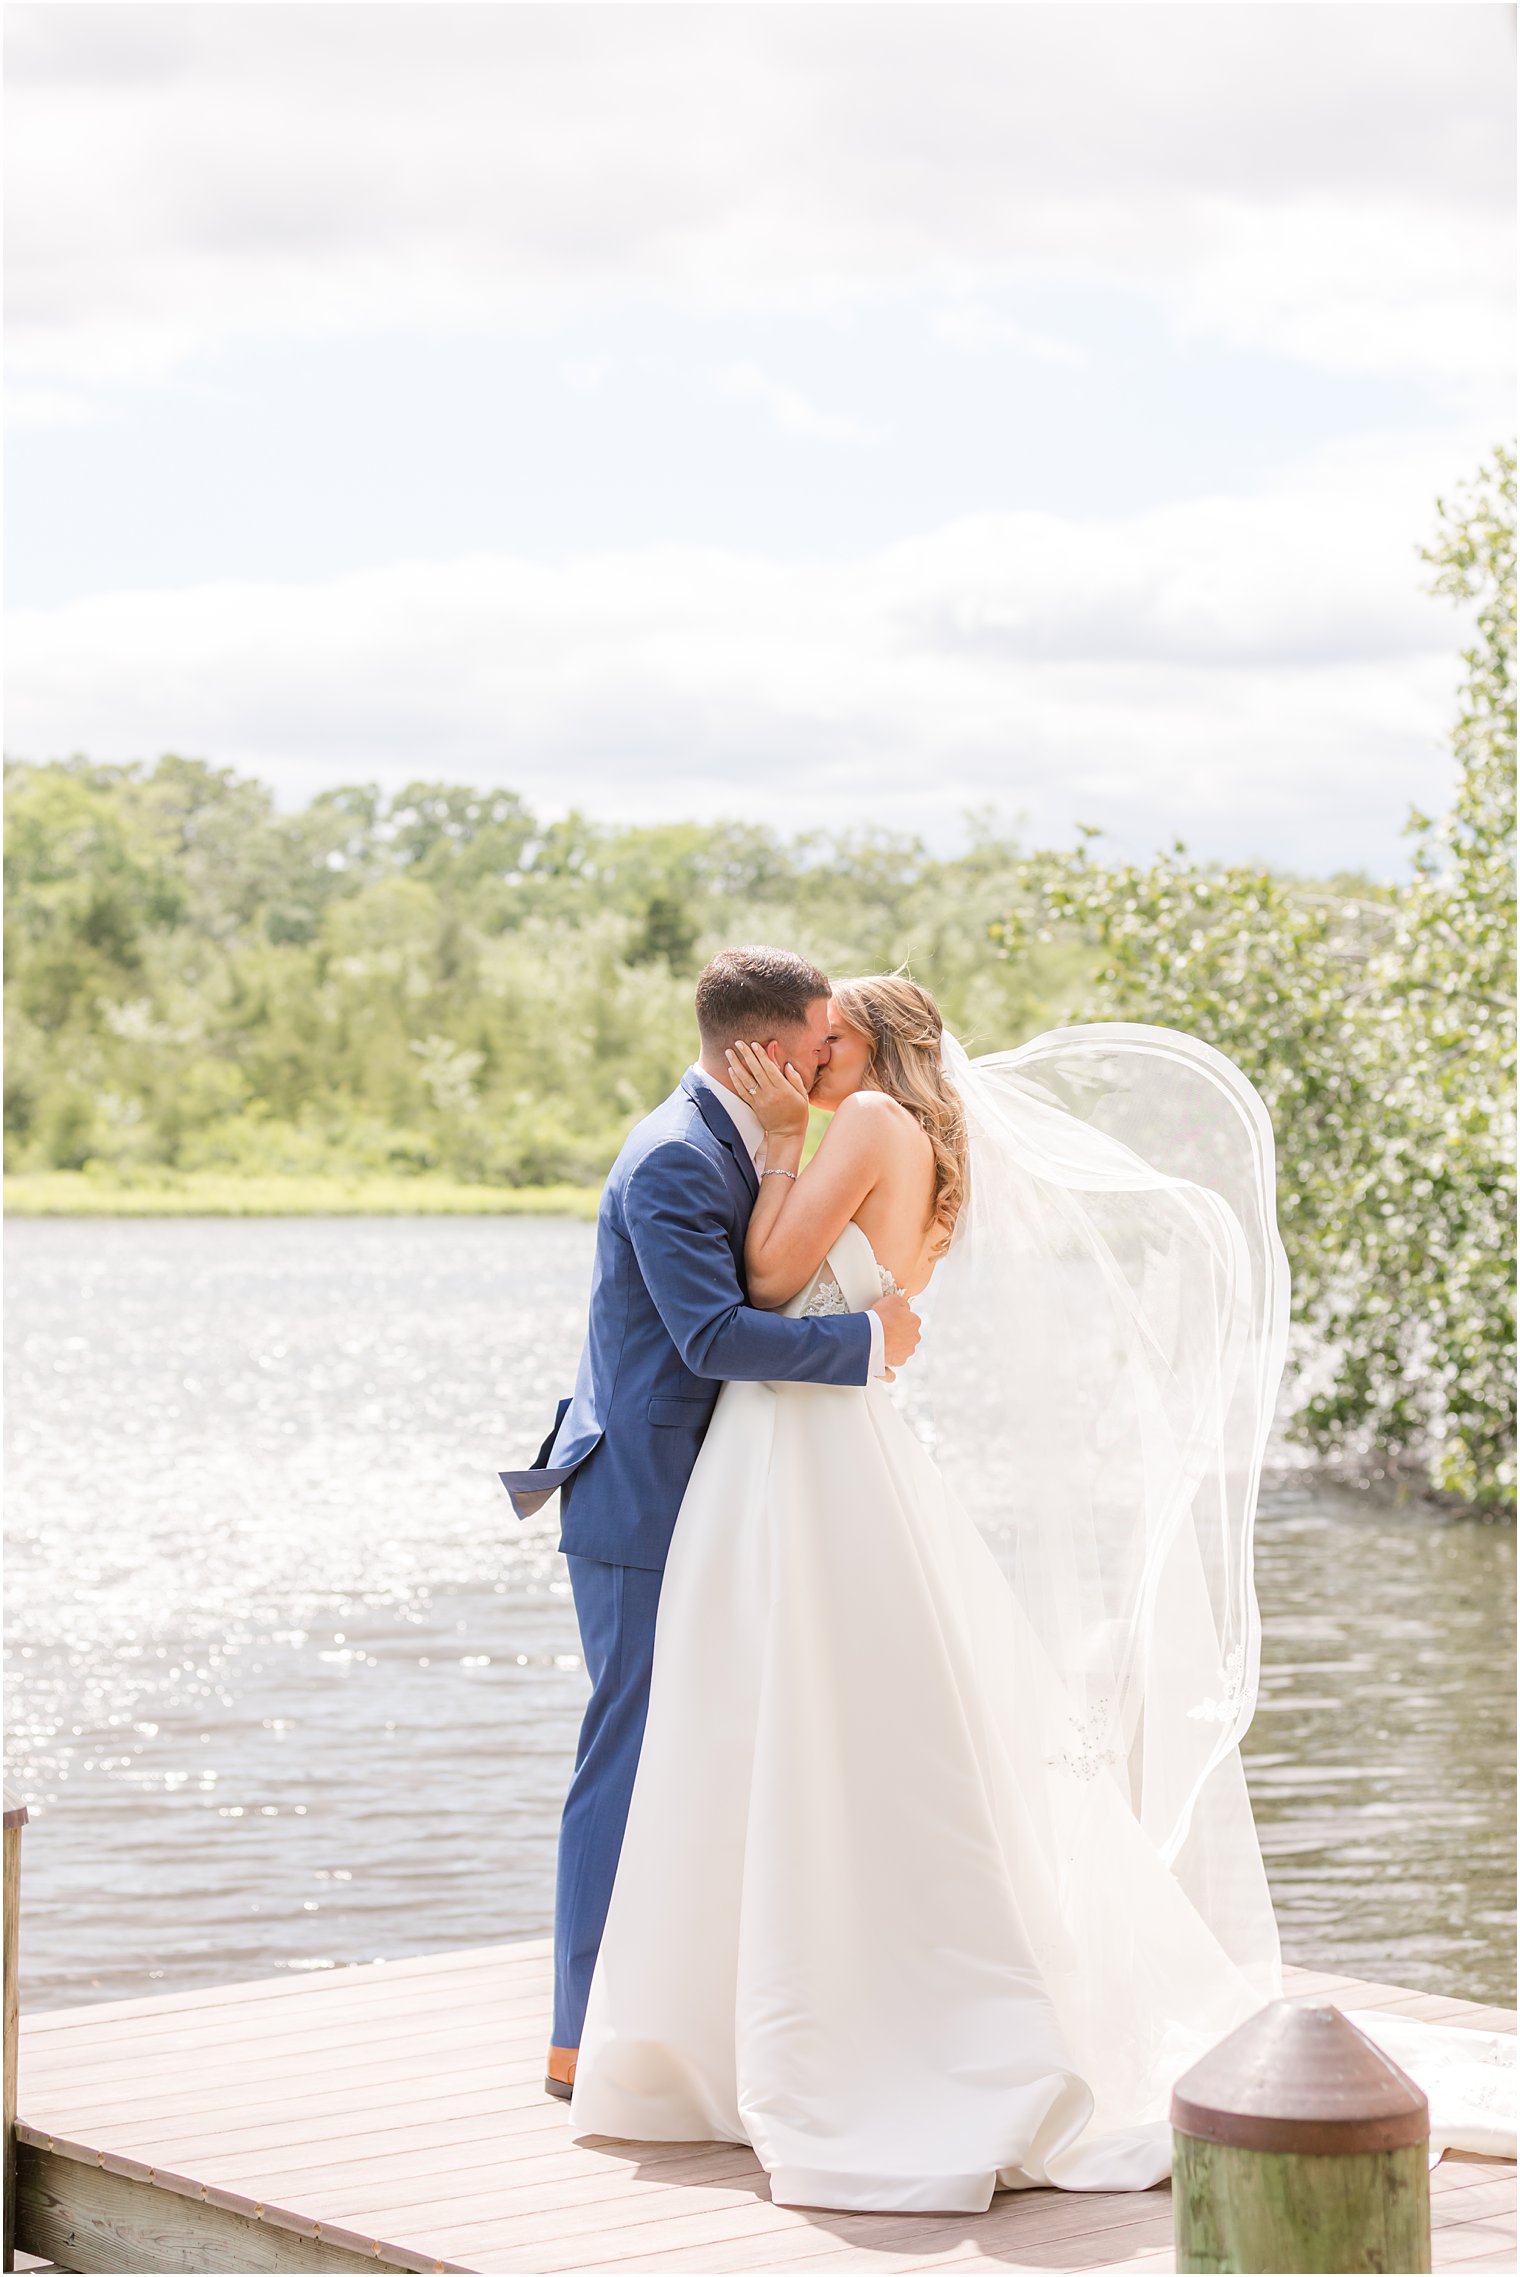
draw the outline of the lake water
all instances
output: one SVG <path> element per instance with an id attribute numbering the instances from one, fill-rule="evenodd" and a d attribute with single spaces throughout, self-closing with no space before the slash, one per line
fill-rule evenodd
<path id="1" fill-rule="evenodd" d="M 34 1811 L 25 1839 L 21 1998 L 37 2008 L 545 1933 L 551 1918 L 555 1829 L 586 1685 L 553 1511 L 520 1526 L 494 1475 L 536 1448 L 578 1352 L 593 1229 L 554 1219 L 15 1221 L 7 1225 L 8 1775 Z M 1269 1492 L 1258 1525 L 1257 1576 L 1265 1627 L 1263 1696 L 1244 1751 L 1288 1960 L 1509 2005 L 1514 2001 L 1514 1531 L 1295 1483 Z"/>

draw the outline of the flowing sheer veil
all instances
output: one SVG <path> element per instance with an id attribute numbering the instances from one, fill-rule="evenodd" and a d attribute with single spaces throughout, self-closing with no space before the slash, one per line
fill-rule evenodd
<path id="1" fill-rule="evenodd" d="M 970 1137 L 968 1188 L 952 1244 L 920 1302 L 924 1344 L 904 1387 L 939 1465 L 996 1550 L 1070 1706 L 1070 1745 L 1047 1758 L 1052 1779 L 1116 1782 L 1140 1826 L 1250 1986 L 1265 2001 L 1283 1992 L 1279 1938 L 1238 1748 L 1258 1698 L 1261 1626 L 1253 1578 L 1253 1531 L 1262 1464 L 1287 1349 L 1289 1278 L 1275 1217 L 1273 1132 L 1262 1100 L 1232 1061 L 1193 1035 L 1118 1022 L 1048 1031 L 1015 1050 L 972 1059 L 947 1033 L 942 1062 L 964 1105 Z M 1431 2145 L 1515 2157 L 1514 2036 L 1350 2006 L 1344 2013 L 1417 2079 L 1430 2101 Z M 1105 1845 L 1083 1842 L 1065 1864 L 1074 1886 L 1104 1869 Z"/>
<path id="2" fill-rule="evenodd" d="M 912 1406 L 941 1468 L 989 1538 L 1070 1700 L 1071 1747 L 1051 1760 L 1056 1776 L 1116 1778 L 1146 1834 L 1264 1998 L 1281 1990 L 1278 1939 L 1237 1749 L 1257 1700 L 1261 1628 L 1252 1572 L 1253 1527 L 1263 1456 L 1285 1358 L 1289 1271 L 1275 1221 L 1273 1132 L 1262 1100 L 1230 1060 L 1189 1034 L 1131 1023 L 1051 1030 L 1014 1050 L 972 1059 L 947 1033 L 942 1063 L 964 1106 L 969 1132 L 969 1187 L 952 1244 L 921 1303 L 925 1331 Z"/>

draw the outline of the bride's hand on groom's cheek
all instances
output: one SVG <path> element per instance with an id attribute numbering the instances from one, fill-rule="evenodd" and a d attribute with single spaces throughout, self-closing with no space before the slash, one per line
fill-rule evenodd
<path id="1" fill-rule="evenodd" d="M 747 1100 L 767 1132 L 803 1136 L 807 1128 L 809 1101 L 806 1083 L 790 1063 L 780 1067 L 758 1044 L 739 1042 L 726 1051 L 730 1079 L 739 1095 Z"/>

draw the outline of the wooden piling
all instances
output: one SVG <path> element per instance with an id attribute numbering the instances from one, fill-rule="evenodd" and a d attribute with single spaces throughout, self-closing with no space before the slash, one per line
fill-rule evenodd
<path id="1" fill-rule="evenodd" d="M 3 2145 L 4 2175 L 3 2270 L 13 2271 L 17 2173 L 16 2166 L 16 2133 L 19 2015 L 18 1963 L 21 1872 L 21 1830 L 28 1817 L 27 1807 L 6 1788 L 3 1798 Z"/>
<path id="2" fill-rule="evenodd" d="M 1177 2083 L 1172 2099 L 1174 2236 L 1178 2272 L 1430 2272 L 1429 2110 L 1422 2089 L 1334 2006 L 1282 2001 L 1269 2004 L 1215 2047 Z"/>

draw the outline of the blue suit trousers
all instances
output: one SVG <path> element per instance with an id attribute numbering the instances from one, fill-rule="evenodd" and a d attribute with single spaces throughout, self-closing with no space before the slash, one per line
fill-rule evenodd
<path id="1" fill-rule="evenodd" d="M 592 1688 L 582 1725 L 560 1828 L 555 1900 L 553 2045 L 578 2047 L 593 1971 L 610 1902 L 645 1725 L 662 1572 L 571 1555 L 567 1559 L 585 1664 Z"/>

